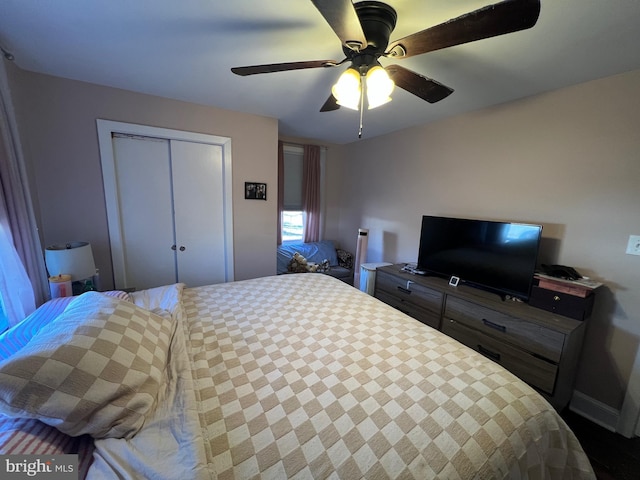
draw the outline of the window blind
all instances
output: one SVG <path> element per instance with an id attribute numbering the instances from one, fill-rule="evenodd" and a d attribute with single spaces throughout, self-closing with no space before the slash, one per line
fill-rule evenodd
<path id="1" fill-rule="evenodd" d="M 300 147 L 285 146 L 284 152 L 284 202 L 283 206 L 284 210 L 302 211 L 302 206 L 303 160 L 303 149 Z"/>

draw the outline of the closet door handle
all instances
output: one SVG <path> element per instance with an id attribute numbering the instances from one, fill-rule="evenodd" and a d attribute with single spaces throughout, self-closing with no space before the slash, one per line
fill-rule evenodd
<path id="1" fill-rule="evenodd" d="M 184 246 L 180 246 L 179 250 L 181 251 L 185 251 L 186 249 L 186 247 Z"/>
<path id="2" fill-rule="evenodd" d="M 176 246 L 175 244 L 171 246 L 171 250 L 175 251 L 177 247 Z"/>

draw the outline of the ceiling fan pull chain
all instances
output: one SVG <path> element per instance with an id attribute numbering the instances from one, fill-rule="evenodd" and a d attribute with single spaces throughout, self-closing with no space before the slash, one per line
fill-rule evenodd
<path id="1" fill-rule="evenodd" d="M 360 80 L 361 85 L 360 106 L 359 110 L 360 112 L 358 137 L 359 139 L 362 137 L 363 127 L 364 100 L 366 87 L 366 82 L 364 81 L 364 77 L 361 73 Z"/>

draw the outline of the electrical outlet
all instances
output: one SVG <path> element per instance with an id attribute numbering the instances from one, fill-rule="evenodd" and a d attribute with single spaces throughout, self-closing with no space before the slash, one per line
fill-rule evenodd
<path id="1" fill-rule="evenodd" d="M 640 255 L 640 235 L 630 235 L 626 251 L 626 254 L 635 255 Z"/>

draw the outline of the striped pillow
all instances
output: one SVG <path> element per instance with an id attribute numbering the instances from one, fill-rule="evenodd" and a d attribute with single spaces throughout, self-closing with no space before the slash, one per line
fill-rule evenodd
<path id="1" fill-rule="evenodd" d="M 69 453 L 75 443 L 75 439 L 50 426 L 36 420 L 20 418 L 11 418 L 0 415 L 0 453 L 5 454 L 49 454 L 53 455 Z"/>
<path id="2" fill-rule="evenodd" d="M 61 297 L 49 301 L 37 308 L 33 313 L 10 329 L 0 335 L 0 361 L 10 357 L 27 344 L 30 339 L 45 325 L 49 323 L 62 313 L 68 305 L 75 297 Z M 112 291 L 104 292 L 106 295 L 121 299 L 130 301 L 130 296 L 126 291 Z"/>
<path id="3" fill-rule="evenodd" d="M 7 331 L 0 335 L 0 361 L 8 358 L 22 348 L 42 327 L 50 322 L 63 312 L 66 307 L 74 297 L 63 297 L 54 299 L 44 304 L 22 321 Z"/>
<path id="4" fill-rule="evenodd" d="M 7 455 L 43 455 L 78 454 L 78 479 L 84 479 L 92 462 L 92 455 L 95 448 L 93 439 L 87 435 L 76 437 L 71 437 L 48 425 L 34 419 L 11 418 L 0 415 L 0 454 Z"/>
<path id="5" fill-rule="evenodd" d="M 14 417 L 35 418 L 72 436 L 89 434 L 96 438 L 112 437 L 129 438 L 141 428 L 147 415 L 155 406 L 160 386 L 164 381 L 170 341 L 176 326 L 172 319 L 159 316 L 132 303 L 94 292 L 87 292 L 73 300 L 61 315 L 45 326 L 17 353 L 0 364 L 0 413 Z"/>

